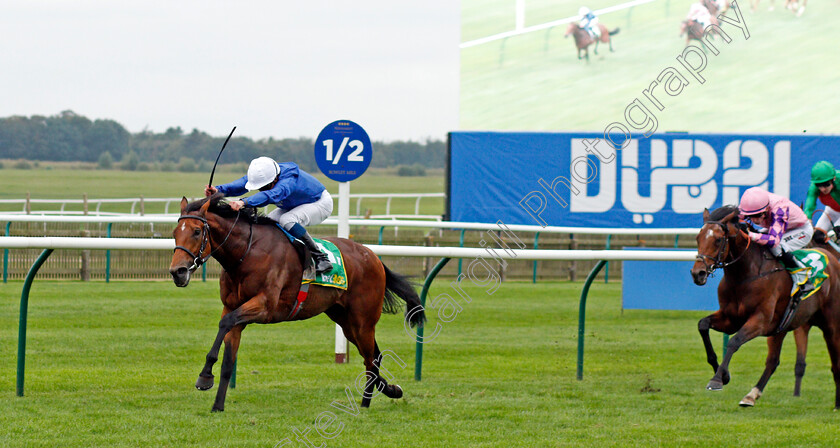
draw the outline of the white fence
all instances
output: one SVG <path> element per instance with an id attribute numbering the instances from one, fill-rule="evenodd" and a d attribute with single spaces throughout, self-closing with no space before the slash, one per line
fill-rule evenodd
<path id="1" fill-rule="evenodd" d="M 684 251 L 595 250 L 544 250 L 522 249 L 497 250 L 491 255 L 487 249 L 479 248 L 364 245 L 380 256 L 432 257 L 451 258 L 484 258 L 497 257 L 507 259 L 538 260 L 601 260 L 616 261 L 631 260 L 654 261 L 693 261 L 696 254 Z M 0 248 L 17 249 L 27 248 L 54 249 L 93 249 L 97 250 L 120 249 L 151 250 L 174 250 L 174 239 L 105 238 L 61 237 L 0 237 Z"/>
<path id="2" fill-rule="evenodd" d="M 79 216 L 25 215 L 15 214 L 0 214 L 0 222 L 76 223 L 166 223 L 176 225 L 178 215 L 171 214 L 163 215 L 159 214 L 155 215 Z M 641 228 L 635 229 L 605 228 L 541 226 L 505 224 L 505 229 L 514 232 L 520 231 L 525 232 L 556 233 L 590 235 L 653 235 L 696 236 L 700 228 Z M 394 227 L 406 227 L 436 229 L 467 230 L 491 230 L 495 231 L 503 229 L 497 224 L 450 222 L 433 222 L 417 220 L 375 219 L 349 219 L 349 226 Z M 337 225 L 339 219 L 332 217 L 324 221 L 321 225 Z"/>
<path id="3" fill-rule="evenodd" d="M 0 199 L 0 204 L 20 205 L 20 212 L 1 212 L 5 214 L 25 214 L 48 215 L 78 215 L 115 216 L 126 215 L 121 213 L 103 211 L 102 206 L 108 204 L 130 204 L 131 206 L 129 214 L 145 214 L 144 208 L 148 204 L 164 204 L 164 214 L 170 214 L 170 208 L 173 204 L 176 212 L 182 198 L 141 198 L 89 199 Z M 437 220 L 441 219 L 441 215 L 420 215 L 420 208 L 421 200 L 433 198 L 444 198 L 446 193 L 395 193 L 373 194 L 361 193 L 359 194 L 350 194 L 350 199 L 356 199 L 356 216 L 362 216 L 362 200 L 367 199 L 385 199 L 385 213 L 373 216 L 393 219 L 408 218 L 417 218 Z M 414 199 L 414 214 L 391 214 L 391 207 L 394 198 L 403 199 Z M 32 205 L 38 205 L 47 204 L 56 206 L 58 210 L 32 210 Z M 68 204 L 85 209 L 72 211 L 67 210 Z"/>

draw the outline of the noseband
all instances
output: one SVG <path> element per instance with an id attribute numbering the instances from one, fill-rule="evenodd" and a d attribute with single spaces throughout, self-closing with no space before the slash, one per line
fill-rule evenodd
<path id="1" fill-rule="evenodd" d="M 196 219 L 202 222 L 202 242 L 198 254 L 195 254 L 186 247 L 178 245 L 174 250 L 180 249 L 186 252 L 189 256 L 193 258 L 193 264 L 188 268 L 190 272 L 194 272 L 199 267 L 205 263 L 211 256 L 225 244 L 239 220 L 241 213 L 237 213 L 236 219 L 222 242 L 205 257 L 201 256 L 209 244 L 210 227 L 206 219 L 202 217 L 193 215 L 183 215 L 178 218 L 179 222 L 185 219 Z M 245 252 L 238 262 L 241 262 L 250 249 L 252 241 L 252 230 L 249 234 L 249 241 Z"/>
<path id="2" fill-rule="evenodd" d="M 747 235 L 747 247 L 741 254 L 730 261 L 726 262 L 723 259 L 723 255 L 729 245 L 729 238 L 737 235 L 729 235 L 727 224 L 719 221 L 709 221 L 705 224 L 715 224 L 721 227 L 724 233 L 724 237 L 716 239 L 719 241 L 717 254 L 713 257 L 709 255 L 699 254 L 696 256 L 696 260 L 703 263 L 708 272 L 709 277 L 711 277 L 713 272 L 719 268 L 724 268 L 733 264 L 740 260 L 748 250 L 751 240 Z M 707 263 L 706 259 L 711 259 L 711 264 Z M 738 229 L 738 231 L 743 233 L 742 229 Z M 723 240 L 721 244 L 720 240 Z"/>

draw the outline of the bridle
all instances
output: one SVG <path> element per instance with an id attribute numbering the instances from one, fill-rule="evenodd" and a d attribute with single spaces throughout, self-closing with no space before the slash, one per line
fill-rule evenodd
<path id="1" fill-rule="evenodd" d="M 713 257 L 709 255 L 698 254 L 695 259 L 703 264 L 708 272 L 708 276 L 711 277 L 713 272 L 719 268 L 724 268 L 733 264 L 740 260 L 748 251 L 751 240 L 746 234 L 747 246 L 742 253 L 730 261 L 723 261 L 724 253 L 729 246 L 729 238 L 737 235 L 730 235 L 728 229 L 727 223 L 716 221 L 707 221 L 706 224 L 715 224 L 721 227 L 724 233 L 724 237 L 717 238 L 718 244 L 718 249 L 717 254 Z M 705 259 L 711 259 L 711 264 L 707 263 Z M 741 229 L 736 227 L 739 232 L 744 233 Z M 731 252 L 727 251 L 727 254 L 731 256 Z"/>
<path id="2" fill-rule="evenodd" d="M 175 251 L 180 249 L 186 252 L 189 256 L 193 258 L 193 264 L 187 269 L 193 273 L 197 268 L 204 264 L 208 259 L 226 243 L 237 223 L 241 215 L 238 210 L 236 218 L 222 242 L 214 249 L 209 252 L 207 256 L 203 257 L 201 256 L 210 243 L 210 227 L 208 221 L 204 217 L 193 215 L 183 215 L 178 218 L 178 222 L 185 219 L 196 219 L 202 222 L 202 239 L 198 254 L 195 254 L 187 248 L 179 245 L 175 247 Z M 247 247 L 245 251 L 236 264 L 240 264 L 251 248 L 253 234 L 252 225 L 249 228 L 249 238 Z"/>

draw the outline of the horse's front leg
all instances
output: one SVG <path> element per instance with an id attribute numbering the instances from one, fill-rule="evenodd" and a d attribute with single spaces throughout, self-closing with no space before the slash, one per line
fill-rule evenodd
<path id="1" fill-rule="evenodd" d="M 246 325 L 235 325 L 227 334 L 224 339 L 225 345 L 225 351 L 222 359 L 220 383 L 212 410 L 215 412 L 224 410 L 224 403 L 226 398 L 226 394 L 232 375 L 236 360 L 242 331 Z"/>
<path id="2" fill-rule="evenodd" d="M 599 40 L 601 39 L 595 39 L 595 41 L 594 54 L 598 55 L 597 48 L 598 50 Z"/>
<path id="3" fill-rule="evenodd" d="M 212 388 L 214 384 L 214 376 L 211 369 L 218 359 L 218 354 L 222 342 L 225 336 L 233 326 L 230 322 L 236 317 L 228 317 L 233 314 L 229 309 L 225 307 L 222 312 L 222 317 L 219 323 L 219 330 L 212 346 L 206 357 L 205 364 L 202 369 L 196 382 L 195 387 L 200 390 L 208 390 Z"/>
<path id="4" fill-rule="evenodd" d="M 722 390 L 723 385 L 728 384 L 729 376 L 728 366 L 734 353 L 744 344 L 763 333 L 764 328 L 763 324 L 770 320 L 760 315 L 754 315 L 747 320 L 742 328 L 737 331 L 729 340 L 724 358 L 713 377 L 706 386 L 707 390 Z"/>
<path id="5" fill-rule="evenodd" d="M 752 407 L 761 396 L 766 385 L 772 375 L 775 371 L 779 364 L 780 354 L 786 333 L 783 333 L 767 337 L 768 353 L 765 365 L 765 369 L 756 386 L 740 401 L 739 405 L 743 407 Z"/>
<path id="6" fill-rule="evenodd" d="M 710 338 L 709 330 L 714 329 L 717 331 L 723 331 L 723 328 L 727 327 L 730 323 L 729 319 L 722 315 L 721 311 L 718 311 L 702 319 L 698 323 L 698 330 L 703 341 L 705 350 L 707 357 L 707 361 L 716 373 L 719 366 L 716 353 Z M 724 379 L 724 384 L 728 383 L 729 379 L 728 374 Z"/>

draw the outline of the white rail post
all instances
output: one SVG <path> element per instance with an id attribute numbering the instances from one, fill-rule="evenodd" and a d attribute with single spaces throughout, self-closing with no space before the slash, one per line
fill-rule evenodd
<path id="1" fill-rule="evenodd" d="M 342 238 L 349 238 L 349 210 L 350 182 L 339 182 L 338 217 L 337 237 Z M 349 363 L 349 358 L 347 351 L 347 340 L 344 335 L 342 328 L 337 323 L 335 326 L 335 363 Z"/>

